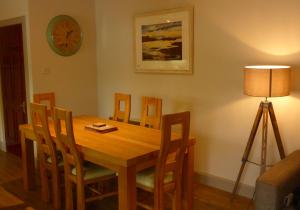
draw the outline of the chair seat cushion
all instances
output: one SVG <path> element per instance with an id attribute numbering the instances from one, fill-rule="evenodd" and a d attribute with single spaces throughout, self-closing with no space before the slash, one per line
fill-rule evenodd
<path id="1" fill-rule="evenodd" d="M 137 184 L 143 186 L 147 188 L 154 189 L 154 178 L 155 168 L 153 167 L 146 169 L 137 173 L 136 180 Z M 165 175 L 164 182 L 165 184 L 173 181 L 173 174 L 174 173 L 170 172 Z"/>
<path id="2" fill-rule="evenodd" d="M 89 180 L 102 177 L 113 175 L 115 175 L 117 174 L 113 171 L 107 168 L 97 165 L 94 164 L 86 161 L 86 162 L 83 163 L 84 179 L 85 180 Z M 73 168 L 72 170 L 72 174 L 75 175 L 77 174 L 76 168 Z"/>
<path id="3" fill-rule="evenodd" d="M 57 152 L 57 157 L 58 167 L 63 167 L 64 165 L 63 158 L 61 152 Z M 52 162 L 52 160 L 50 156 L 46 159 L 47 163 L 51 164 Z"/>

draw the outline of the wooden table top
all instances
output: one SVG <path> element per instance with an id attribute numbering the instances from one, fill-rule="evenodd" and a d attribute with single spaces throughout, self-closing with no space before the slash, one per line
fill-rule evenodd
<path id="1" fill-rule="evenodd" d="M 84 154 L 84 159 L 97 163 L 99 161 L 104 166 L 111 168 L 112 165 L 119 166 L 127 166 L 135 165 L 146 160 L 152 159 L 158 155 L 161 139 L 161 134 L 160 130 L 114 121 L 90 116 L 79 116 L 77 117 L 73 117 L 73 126 L 75 139 L 80 151 Z M 100 122 L 115 126 L 119 129 L 106 133 L 101 133 L 84 128 L 87 125 L 91 124 Z M 26 137 L 35 141 L 35 137 L 32 128 L 30 124 L 20 125 L 20 129 L 24 132 Z M 52 122 L 48 122 L 51 134 L 55 139 L 55 134 Z M 192 137 L 191 141 L 194 145 L 194 140 Z"/>

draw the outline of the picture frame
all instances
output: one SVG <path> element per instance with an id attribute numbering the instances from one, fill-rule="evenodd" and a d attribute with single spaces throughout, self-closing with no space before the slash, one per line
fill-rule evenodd
<path id="1" fill-rule="evenodd" d="M 134 20 L 135 48 L 135 71 L 139 73 L 154 73 L 187 74 L 193 74 L 193 8 L 191 7 L 182 8 L 136 15 Z"/>

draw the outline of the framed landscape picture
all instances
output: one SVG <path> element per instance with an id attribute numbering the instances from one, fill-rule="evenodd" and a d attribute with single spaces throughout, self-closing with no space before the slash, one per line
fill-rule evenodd
<path id="1" fill-rule="evenodd" d="M 178 9 L 149 13 L 135 16 L 135 50 L 136 72 L 159 73 L 192 74 L 193 54 L 193 8 L 181 8 L 183 9 Z"/>

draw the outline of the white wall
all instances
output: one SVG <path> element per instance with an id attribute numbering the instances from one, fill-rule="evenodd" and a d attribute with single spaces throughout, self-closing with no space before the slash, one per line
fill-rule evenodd
<path id="1" fill-rule="evenodd" d="M 255 0 L 251 1 L 229 0 L 167 0 L 163 1 L 149 0 L 101 0 L 96 2 L 97 46 L 98 78 L 98 105 L 99 115 L 107 117 L 113 113 L 113 93 L 118 92 L 132 93 L 132 118 L 139 118 L 140 112 L 140 101 L 142 95 L 163 97 L 163 113 L 170 113 L 185 110 L 191 110 L 191 133 L 197 137 L 195 170 L 200 173 L 205 173 L 231 180 L 235 180 L 240 166 L 240 162 L 260 100 L 260 98 L 247 97 L 243 95 L 243 66 L 255 64 L 287 64 L 293 66 L 293 90 L 290 96 L 276 99 L 272 99 L 285 148 L 288 153 L 300 148 L 300 135 L 298 126 L 300 113 L 299 105 L 300 75 L 296 70 L 300 63 L 300 14 L 298 10 L 300 6 L 300 1 L 292 0 Z M 180 7 L 187 5 L 194 5 L 194 75 L 176 75 L 142 74 L 134 73 L 133 40 L 133 16 L 140 13 Z M 250 165 L 246 170 L 242 182 L 253 186 L 259 171 L 256 166 Z M 271 163 L 279 159 L 274 140 L 274 136 L 270 130 L 269 153 L 269 159 Z M 251 159 L 255 161 L 260 161 L 260 143 L 261 130 L 258 135 Z"/>
<path id="2" fill-rule="evenodd" d="M 25 16 L 27 13 L 27 0 L 1 0 L 0 15 L 0 20 L 4 20 L 22 16 Z"/>
<path id="3" fill-rule="evenodd" d="M 34 0 L 28 0 L 29 19 L 30 31 L 31 64 L 33 83 L 33 93 L 54 91 L 56 95 L 56 102 L 58 106 L 64 107 L 73 110 L 74 115 L 81 114 L 97 114 L 97 88 L 96 65 L 96 56 L 95 19 L 94 0 L 48 0 L 44 1 Z M 83 32 L 83 40 L 81 48 L 75 55 L 67 57 L 60 56 L 51 50 L 47 42 L 46 35 L 47 25 L 52 18 L 61 14 L 65 14 L 74 17 L 78 22 Z"/>

